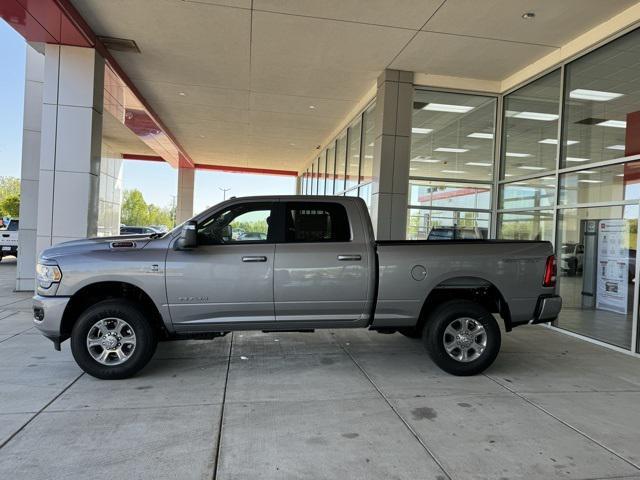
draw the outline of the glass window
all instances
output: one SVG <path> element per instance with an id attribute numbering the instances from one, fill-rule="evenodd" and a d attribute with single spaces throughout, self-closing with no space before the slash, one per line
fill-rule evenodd
<path id="1" fill-rule="evenodd" d="M 358 196 L 364 200 L 367 206 L 370 213 L 371 213 L 371 199 L 372 187 L 371 183 L 369 183 L 365 185 L 361 185 L 358 190 Z"/>
<path id="2" fill-rule="evenodd" d="M 563 308 L 558 320 L 559 327 L 628 349 L 631 345 L 631 337 L 637 237 L 638 205 L 570 209 L 560 210 L 558 218 L 558 290 L 563 299 Z"/>
<path id="3" fill-rule="evenodd" d="M 564 148 L 561 165 L 566 167 L 640 154 L 640 91 L 637 86 L 640 67 L 638 60 L 640 53 L 640 31 L 636 30 L 568 64 L 565 70 L 566 83 L 564 125 L 566 144 Z"/>
<path id="4" fill-rule="evenodd" d="M 361 136 L 361 121 L 359 118 L 348 130 L 348 144 L 347 165 L 347 169 L 345 189 L 349 189 L 358 184 L 359 178 L 360 158 Z"/>
<path id="5" fill-rule="evenodd" d="M 454 211 L 444 210 L 410 208 L 408 212 L 407 231 L 407 240 L 449 240 L 472 239 L 487 239 L 488 235 L 490 216 L 489 212 Z"/>
<path id="6" fill-rule="evenodd" d="M 301 180 L 301 191 L 303 195 L 306 195 L 307 193 L 307 171 L 303 172 Z"/>
<path id="7" fill-rule="evenodd" d="M 530 175 L 539 171 L 555 170 L 556 166 L 560 93 L 561 89 L 560 80 L 560 71 L 556 70 L 504 97 L 504 129 L 502 154 L 504 167 L 502 173 L 503 177 Z"/>
<path id="8" fill-rule="evenodd" d="M 335 203 L 325 203 L 315 202 L 311 203 L 295 202 L 288 202 L 286 208 L 286 242 L 314 242 L 349 241 L 351 237 L 350 229 L 346 211 L 342 205 Z"/>
<path id="9" fill-rule="evenodd" d="M 334 191 L 335 175 L 335 142 L 332 142 L 327 149 L 326 186 L 326 195 L 333 195 Z"/>
<path id="10" fill-rule="evenodd" d="M 412 123 L 410 176 L 444 178 L 491 181 L 493 173 L 495 118 L 497 100 L 492 97 L 473 95 L 416 90 L 414 96 Z"/>
<path id="11" fill-rule="evenodd" d="M 336 159 L 335 182 L 334 192 L 339 193 L 345 190 L 346 161 L 347 148 L 346 133 L 344 133 L 338 137 L 336 144 Z"/>
<path id="12" fill-rule="evenodd" d="M 498 220 L 499 238 L 513 240 L 533 240 L 554 241 L 553 236 L 553 210 L 540 210 L 540 211 L 509 213 L 503 213 L 499 215 Z"/>
<path id="13" fill-rule="evenodd" d="M 375 103 L 364 112 L 363 123 L 362 159 L 361 164 L 360 179 L 360 183 L 366 183 L 371 181 L 373 173 L 373 163 L 375 139 Z"/>
<path id="14" fill-rule="evenodd" d="M 555 175 L 502 184 L 501 186 L 500 205 L 502 209 L 547 207 L 555 205 L 556 186 L 555 185 L 556 179 Z"/>
<path id="15" fill-rule="evenodd" d="M 409 201 L 410 205 L 423 206 L 431 206 L 468 209 L 491 209 L 491 186 L 474 184 L 410 179 L 410 185 Z"/>
<path id="16" fill-rule="evenodd" d="M 325 195 L 326 179 L 326 150 L 322 152 L 319 158 L 319 164 L 318 195 Z"/>
<path id="17" fill-rule="evenodd" d="M 560 204 L 575 204 L 640 199 L 640 162 L 629 162 L 624 164 L 619 164 L 567 173 L 560 176 Z"/>
<path id="18" fill-rule="evenodd" d="M 313 161 L 311 168 L 311 187 L 310 191 L 311 195 L 316 195 L 317 193 L 317 165 L 318 161 L 317 159 Z"/>
<path id="19" fill-rule="evenodd" d="M 272 205 L 263 203 L 248 203 L 233 206 L 225 210 L 216 213 L 211 217 L 198 225 L 197 236 L 199 245 L 232 244 L 246 242 L 262 242 L 273 241 L 272 237 L 273 233 L 271 227 Z"/>

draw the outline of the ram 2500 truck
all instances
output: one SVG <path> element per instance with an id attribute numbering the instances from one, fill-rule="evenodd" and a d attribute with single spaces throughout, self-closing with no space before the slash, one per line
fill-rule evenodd
<path id="1" fill-rule="evenodd" d="M 105 237 L 66 242 L 43 251 L 37 264 L 37 294 L 34 298 L 34 325 L 60 349 L 60 343 L 70 337 L 73 356 L 83 370 L 100 379 L 126 378 L 138 372 L 151 359 L 159 340 L 217 337 L 238 330 L 305 331 L 321 328 L 366 328 L 383 333 L 397 332 L 422 339 L 435 364 L 454 375 L 471 375 L 481 372 L 494 362 L 500 348 L 501 330 L 493 314 L 499 314 L 507 332 L 519 325 L 552 321 L 561 309 L 561 298 L 555 294 L 556 264 L 550 242 L 473 240 L 443 241 L 376 241 L 364 200 L 350 197 L 275 196 L 230 199 L 205 211 L 171 231 L 144 236 Z"/>

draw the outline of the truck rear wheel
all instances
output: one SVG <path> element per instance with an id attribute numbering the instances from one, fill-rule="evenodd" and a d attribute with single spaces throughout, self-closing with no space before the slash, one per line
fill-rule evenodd
<path id="1" fill-rule="evenodd" d="M 154 354 L 158 341 L 156 332 L 137 305 L 124 299 L 101 301 L 83 312 L 73 327 L 71 335 L 71 349 L 75 360 L 86 373 L 101 379 L 124 379 L 132 376 L 144 367 Z"/>
<path id="2" fill-rule="evenodd" d="M 430 356 L 437 365 L 446 372 L 460 376 L 467 376 L 481 373 L 493 363 L 500 349 L 501 339 L 501 333 L 497 322 L 491 313 L 482 306 L 469 300 L 452 300 L 440 305 L 428 316 L 423 333 L 423 341 Z"/>

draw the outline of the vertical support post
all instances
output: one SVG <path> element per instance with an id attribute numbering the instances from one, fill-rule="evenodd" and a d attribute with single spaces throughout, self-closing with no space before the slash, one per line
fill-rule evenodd
<path id="1" fill-rule="evenodd" d="M 193 217 L 194 211 L 194 191 L 195 169 L 191 168 L 179 168 L 178 175 L 177 203 L 176 210 L 176 224 L 179 224 Z"/>

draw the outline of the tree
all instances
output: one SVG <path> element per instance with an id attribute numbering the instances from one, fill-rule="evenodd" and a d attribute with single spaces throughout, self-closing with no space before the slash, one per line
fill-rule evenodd
<path id="1" fill-rule="evenodd" d="M 15 218 L 19 216 L 20 199 L 19 195 L 12 195 L 4 198 L 0 203 L 0 216 L 5 217 L 10 217 Z"/>
<path id="2" fill-rule="evenodd" d="M 152 204 L 147 204 L 141 192 L 136 189 L 124 191 L 121 212 L 121 222 L 126 225 L 138 226 L 157 225 L 163 225 L 172 228 L 174 225 L 174 218 L 171 208 L 167 207 L 162 207 Z"/>

